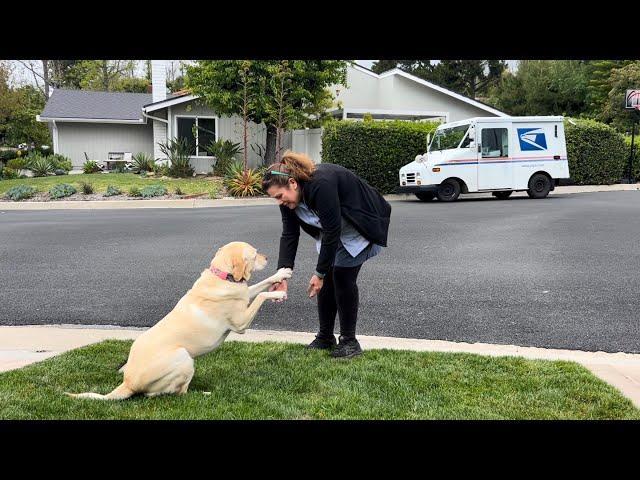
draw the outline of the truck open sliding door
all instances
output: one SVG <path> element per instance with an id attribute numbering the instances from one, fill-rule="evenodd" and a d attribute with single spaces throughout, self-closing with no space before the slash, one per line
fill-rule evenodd
<path id="1" fill-rule="evenodd" d="M 503 123 L 479 123 L 477 126 L 477 138 L 479 139 L 477 151 L 478 160 L 477 177 L 478 190 L 500 189 L 505 188 L 512 188 L 513 180 L 513 162 L 511 161 L 510 152 L 513 147 L 512 144 L 511 133 L 512 125 Z"/>

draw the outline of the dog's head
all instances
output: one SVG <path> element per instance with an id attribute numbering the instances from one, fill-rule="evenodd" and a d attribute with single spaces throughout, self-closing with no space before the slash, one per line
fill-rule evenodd
<path id="1" fill-rule="evenodd" d="M 219 249 L 211 263 L 212 267 L 214 263 L 220 268 L 224 268 L 224 270 L 231 273 L 235 281 L 245 280 L 249 280 L 253 271 L 258 271 L 264 269 L 267 264 L 267 256 L 259 254 L 255 248 L 249 244 L 244 242 L 232 242 L 225 245 Z"/>

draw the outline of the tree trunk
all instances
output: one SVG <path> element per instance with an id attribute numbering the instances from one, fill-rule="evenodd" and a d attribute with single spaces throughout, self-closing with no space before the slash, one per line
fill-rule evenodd
<path id="1" fill-rule="evenodd" d="M 49 84 L 50 82 L 49 77 L 48 60 L 42 60 L 43 68 L 43 72 L 44 84 L 46 100 L 50 99 L 49 98 Z"/>
<path id="2" fill-rule="evenodd" d="M 102 63 L 102 67 L 103 83 L 104 91 L 108 91 L 109 89 L 109 80 L 108 69 L 107 60 L 103 60 Z"/>
<path id="3" fill-rule="evenodd" d="M 265 160 L 266 166 L 276 162 L 275 156 L 276 152 L 276 142 L 277 130 L 274 125 L 267 125 L 266 147 L 265 156 Z"/>

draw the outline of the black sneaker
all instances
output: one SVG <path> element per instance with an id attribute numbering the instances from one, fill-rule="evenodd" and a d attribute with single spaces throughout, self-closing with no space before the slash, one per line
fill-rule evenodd
<path id="1" fill-rule="evenodd" d="M 333 334 L 330 338 L 325 338 L 317 336 L 310 344 L 305 347 L 308 349 L 313 349 L 332 350 L 336 348 L 337 342 Z"/>
<path id="2" fill-rule="evenodd" d="M 358 355 L 362 354 L 362 350 L 360 346 L 358 341 L 354 338 L 346 339 L 340 335 L 340 341 L 336 348 L 331 352 L 331 356 L 337 358 L 351 358 Z"/>

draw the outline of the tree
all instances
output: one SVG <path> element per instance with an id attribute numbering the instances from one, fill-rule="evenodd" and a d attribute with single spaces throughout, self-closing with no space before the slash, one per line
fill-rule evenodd
<path id="1" fill-rule="evenodd" d="M 346 62 L 338 60 L 288 60 L 291 73 L 291 93 L 288 104 L 297 112 L 288 119 L 288 128 L 296 128 L 304 126 L 314 126 L 326 116 L 326 109 L 334 97 L 327 87 L 337 84 L 346 85 Z M 239 74 L 244 60 L 203 60 L 187 66 L 187 79 L 186 86 L 207 105 L 221 115 L 242 115 L 242 107 L 244 100 L 244 87 L 240 81 Z M 265 122 L 267 129 L 267 140 L 265 161 L 271 163 L 275 160 L 277 129 L 274 111 L 278 110 L 272 79 L 274 70 L 278 70 L 280 61 L 270 60 L 249 61 L 249 68 L 247 73 L 253 80 L 248 86 L 247 96 L 252 99 L 248 119 L 258 124 Z"/>
<path id="2" fill-rule="evenodd" d="M 608 94 L 607 101 L 604 106 L 602 115 L 603 119 L 612 125 L 613 127 L 622 132 L 630 132 L 634 115 L 638 115 L 637 111 L 625 109 L 625 95 L 627 90 L 632 89 L 640 89 L 640 61 L 635 61 L 623 67 L 611 70 L 610 83 L 611 88 Z"/>
<path id="3" fill-rule="evenodd" d="M 571 60 L 522 60 L 516 74 L 504 71 L 498 84 L 492 88 L 487 102 L 512 115 L 561 115 L 578 116 L 586 112 L 586 101 L 588 82 L 588 74 L 586 62 Z"/>
<path id="4" fill-rule="evenodd" d="M 396 67 L 418 77 L 461 94 L 474 98 L 485 94 L 491 86 L 499 81 L 501 74 L 506 69 L 506 62 L 501 60 L 443 60 L 434 65 L 428 60 L 382 60 L 372 65 L 372 70 L 378 74 Z"/>
<path id="5" fill-rule="evenodd" d="M 589 116 L 598 120 L 607 120 L 604 116 L 605 106 L 609 99 L 609 93 L 612 89 L 611 76 L 613 71 L 633 63 L 631 60 L 593 60 L 587 62 L 589 81 L 587 97 L 587 104 Z"/>
<path id="6" fill-rule="evenodd" d="M 391 70 L 397 67 L 399 60 L 379 60 L 373 63 L 371 69 L 374 72 L 378 74 Z"/>

